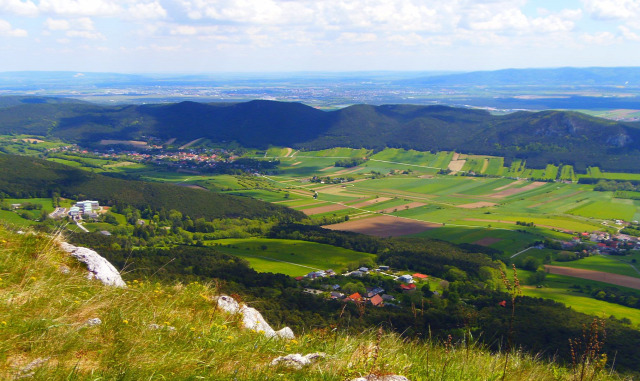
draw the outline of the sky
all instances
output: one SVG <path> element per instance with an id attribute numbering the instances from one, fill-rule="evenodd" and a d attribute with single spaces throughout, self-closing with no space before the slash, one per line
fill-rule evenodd
<path id="1" fill-rule="evenodd" d="M 0 71 L 30 70 L 141 73 L 283 72 L 298 71 L 431 71 L 450 70 L 463 71 L 539 67 L 640 66 L 640 0 L 307 0 L 0 0 Z"/>

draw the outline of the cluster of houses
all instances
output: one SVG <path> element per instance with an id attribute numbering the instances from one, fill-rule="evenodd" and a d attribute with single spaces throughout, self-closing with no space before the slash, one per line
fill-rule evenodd
<path id="1" fill-rule="evenodd" d="M 84 200 L 86 201 L 80 201 L 70 208 L 68 214 L 71 218 L 76 219 L 85 218 L 97 218 L 98 216 L 97 212 L 100 210 L 99 201 Z"/>
<path id="2" fill-rule="evenodd" d="M 358 292 L 348 295 L 340 292 L 341 286 L 337 284 L 332 285 L 325 285 L 323 290 L 312 288 L 304 288 L 304 292 L 317 295 L 329 291 L 329 298 L 335 300 L 341 300 L 345 302 L 367 303 L 377 307 L 381 307 L 385 305 L 394 305 L 395 297 L 389 294 L 381 287 L 367 287 L 364 295 Z M 409 293 L 416 290 L 416 280 L 420 281 L 428 279 L 428 275 L 417 273 L 411 275 L 407 274 L 398 276 L 383 273 L 390 270 L 389 266 L 382 265 L 377 268 L 372 270 L 366 267 L 362 267 L 343 275 L 354 277 L 361 277 L 370 273 L 381 273 L 393 277 L 399 284 L 398 290 L 403 293 Z M 296 280 L 301 281 L 305 279 L 312 280 L 327 277 L 335 277 L 337 274 L 332 270 L 320 270 L 311 272 L 304 276 L 295 277 Z"/>
<path id="3" fill-rule="evenodd" d="M 594 243 L 596 245 L 590 245 L 587 251 L 593 254 L 605 254 L 621 250 L 632 249 L 640 250 L 640 240 L 636 237 L 624 234 L 616 234 L 612 235 L 605 232 L 583 232 L 574 237 L 569 241 L 562 241 L 562 249 L 569 250 L 586 241 Z"/>

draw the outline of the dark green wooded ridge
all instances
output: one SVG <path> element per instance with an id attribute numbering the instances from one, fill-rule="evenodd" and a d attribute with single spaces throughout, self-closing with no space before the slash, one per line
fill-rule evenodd
<path id="1" fill-rule="evenodd" d="M 10 155 L 0 155 L 0 191 L 11 197 L 21 198 L 50 197 L 56 193 L 64 197 L 83 199 L 94 199 L 106 204 L 127 204 L 142 209 L 149 207 L 153 209 L 177 210 L 193 218 L 258 218 L 283 217 L 298 220 L 305 218 L 302 213 L 291 209 L 249 198 L 226 195 L 198 189 L 194 189 L 167 184 L 118 179 L 35 158 Z"/>
<path id="2" fill-rule="evenodd" d="M 191 102 L 157 105 L 102 106 L 84 103 L 68 104 L 39 103 L 0 108 L 0 134 L 20 133 L 55 137 L 88 145 L 97 145 L 101 139 L 147 139 L 154 136 L 160 142 L 176 137 L 175 145 L 202 138 L 221 143 L 234 141 L 246 147 L 265 148 L 271 145 L 313 150 L 337 147 L 366 148 L 378 150 L 388 147 L 433 151 L 453 150 L 463 153 L 503 156 L 508 163 L 515 158 L 526 159 L 529 168 L 543 168 L 549 163 L 573 165 L 577 171 L 585 171 L 587 166 L 597 166 L 606 171 L 629 172 L 640 171 L 637 161 L 640 156 L 640 123 L 622 123 L 566 111 L 519 112 L 503 116 L 491 115 L 488 111 L 442 106 L 393 105 L 374 106 L 356 105 L 335 111 L 325 112 L 302 104 L 268 101 L 251 101 L 246 103 L 224 104 L 208 104 Z"/>

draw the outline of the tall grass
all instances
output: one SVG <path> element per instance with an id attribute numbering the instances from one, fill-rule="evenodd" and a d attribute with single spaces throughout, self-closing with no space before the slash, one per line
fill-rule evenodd
<path id="1" fill-rule="evenodd" d="M 239 319 L 215 309 L 216 284 L 184 283 L 163 284 L 144 279 L 130 279 L 126 289 L 106 287 L 94 280 L 87 280 L 85 270 L 57 248 L 55 239 L 34 234 L 17 235 L 0 226 L 0 380 L 27 376 L 44 380 L 81 379 L 101 380 L 200 379 L 231 380 L 343 380 L 370 374 L 402 374 L 413 380 L 496 380 L 502 376 L 507 354 L 489 352 L 469 337 L 460 342 L 410 339 L 377 328 L 353 336 L 340 330 L 318 329 L 299 334 L 296 340 L 269 339 L 258 332 L 240 329 Z M 508 380 L 571 380 L 573 370 L 548 363 L 514 349 L 508 353 Z M 327 357 L 301 371 L 269 366 L 273 359 L 287 353 L 325 352 Z M 599 368 L 589 373 L 596 380 L 620 379 Z M 100 318 L 100 325 L 87 324 L 89 319 Z"/>

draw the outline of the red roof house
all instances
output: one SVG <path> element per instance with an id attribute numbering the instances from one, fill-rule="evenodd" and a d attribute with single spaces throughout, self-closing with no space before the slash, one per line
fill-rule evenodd
<path id="1" fill-rule="evenodd" d="M 416 285 L 413 283 L 409 284 L 401 284 L 400 286 L 403 292 L 408 292 L 412 291 L 416 289 Z"/>
<path id="2" fill-rule="evenodd" d="M 382 305 L 383 301 L 382 297 L 379 295 L 377 294 L 371 298 L 370 301 L 373 306 L 380 306 Z"/>
<path id="3" fill-rule="evenodd" d="M 353 294 L 348 296 L 346 299 L 346 300 L 355 301 L 359 302 L 362 301 L 362 296 L 357 292 Z"/>
<path id="4" fill-rule="evenodd" d="M 423 274 L 419 273 L 412 274 L 413 278 L 424 279 L 428 279 L 428 275 Z"/>

